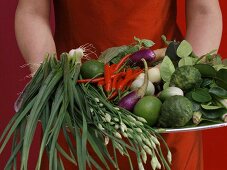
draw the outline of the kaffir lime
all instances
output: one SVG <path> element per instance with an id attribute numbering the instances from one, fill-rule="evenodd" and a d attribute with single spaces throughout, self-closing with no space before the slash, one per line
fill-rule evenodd
<path id="1" fill-rule="evenodd" d="M 82 64 L 80 72 L 83 78 L 88 79 L 88 78 L 92 78 L 101 76 L 104 72 L 104 63 L 102 63 L 96 60 L 89 60 L 87 61 Z"/>
<path id="2" fill-rule="evenodd" d="M 134 108 L 134 109 L 133 113 L 138 116 L 142 117 L 147 120 L 148 125 L 152 126 L 155 125 L 158 119 L 160 110 L 162 104 L 160 100 L 157 97 L 153 96 L 146 96 L 144 97 L 138 101 Z"/>

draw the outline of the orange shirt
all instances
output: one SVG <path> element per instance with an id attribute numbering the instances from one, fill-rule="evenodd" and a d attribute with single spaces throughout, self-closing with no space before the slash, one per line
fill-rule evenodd
<path id="1" fill-rule="evenodd" d="M 120 45 L 129 44 L 133 41 L 133 37 L 135 36 L 139 38 L 145 38 L 153 40 L 156 44 L 156 48 L 164 45 L 161 39 L 161 35 L 167 35 L 168 38 L 175 38 L 179 39 L 180 35 L 176 22 L 176 0 L 97 0 L 55 0 L 54 3 L 55 8 L 56 24 L 55 39 L 58 52 L 63 52 L 79 46 L 86 43 L 91 43 L 97 48 L 97 54 L 107 48 Z"/>
<path id="2" fill-rule="evenodd" d="M 94 0 L 55 0 L 54 3 L 55 8 L 56 24 L 55 38 L 58 54 L 80 46 L 87 43 L 93 44 L 96 48 L 96 52 L 99 56 L 100 52 L 110 47 L 133 43 L 133 37 L 144 38 L 153 40 L 156 44 L 153 48 L 159 48 L 165 45 L 161 40 L 161 35 L 166 35 L 168 39 L 180 39 L 181 35 L 176 23 L 176 0 Z M 172 152 L 173 157 L 172 170 L 202 170 L 202 152 L 201 137 L 199 132 L 181 133 L 163 135 Z M 127 159 L 118 154 L 120 169 L 125 170 L 130 169 Z M 67 170 L 75 169 L 69 162 L 66 167 Z M 43 170 L 47 165 L 47 160 L 43 160 Z M 145 169 L 151 169 L 150 163 L 148 161 Z M 136 160 L 136 157 L 132 155 L 134 163 Z M 62 142 L 63 147 L 66 147 L 64 142 Z M 135 169 L 137 169 L 137 165 L 135 162 Z"/>

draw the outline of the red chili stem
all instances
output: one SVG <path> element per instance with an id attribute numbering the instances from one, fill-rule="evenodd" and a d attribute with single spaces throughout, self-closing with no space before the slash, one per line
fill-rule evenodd
<path id="1" fill-rule="evenodd" d="M 116 91 L 115 91 L 106 99 L 110 100 L 113 99 L 117 96 L 118 92 Z"/>
<path id="2" fill-rule="evenodd" d="M 97 85 L 98 86 L 104 86 L 105 85 L 105 81 L 103 80 L 102 80 L 98 82 Z"/>
<path id="3" fill-rule="evenodd" d="M 118 71 L 120 68 L 125 62 L 129 57 L 131 55 L 127 55 L 121 59 L 116 66 L 114 70 L 114 72 Z"/>
<path id="4" fill-rule="evenodd" d="M 118 90 L 123 91 L 129 81 L 130 82 L 132 80 L 134 80 L 139 74 L 143 72 L 143 70 L 141 70 L 136 73 L 132 74 L 128 76 L 125 76 L 125 79 L 121 82 L 120 83 L 118 86 Z"/>

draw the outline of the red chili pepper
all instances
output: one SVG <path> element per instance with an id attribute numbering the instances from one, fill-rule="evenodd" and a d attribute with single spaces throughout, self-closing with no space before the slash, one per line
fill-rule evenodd
<path id="1" fill-rule="evenodd" d="M 115 91 L 106 99 L 110 100 L 113 99 L 117 96 L 118 92 L 116 91 Z"/>
<path id="2" fill-rule="evenodd" d="M 114 74 L 117 64 L 113 64 L 111 65 L 110 66 L 111 74 Z"/>
<path id="3" fill-rule="evenodd" d="M 100 78 L 88 79 L 83 79 L 77 80 L 77 83 L 89 83 L 87 82 L 91 83 L 94 83 L 104 80 L 104 77 L 98 77 Z"/>
<path id="4" fill-rule="evenodd" d="M 117 83 L 120 78 L 126 74 L 125 72 L 121 72 L 120 74 L 116 74 L 118 75 L 113 78 L 112 86 L 112 90 L 115 90 L 117 87 Z"/>
<path id="5" fill-rule="evenodd" d="M 105 81 L 103 80 L 102 80 L 98 82 L 97 85 L 98 86 L 104 86 L 105 85 Z"/>
<path id="6" fill-rule="evenodd" d="M 104 73 L 105 87 L 105 91 L 108 93 L 112 92 L 111 91 L 111 82 L 112 84 L 111 75 L 111 70 L 109 65 L 107 63 L 104 67 Z"/>
<path id="7" fill-rule="evenodd" d="M 139 72 L 133 74 L 129 73 L 132 75 L 126 76 L 125 75 L 125 79 L 121 82 L 120 83 L 118 86 L 118 90 L 123 91 L 124 91 L 124 89 L 129 81 L 134 80 L 139 74 L 143 72 L 143 70 L 140 70 L 142 71 L 137 71 Z"/>
<path id="8" fill-rule="evenodd" d="M 121 59 L 116 66 L 114 72 L 118 71 L 120 68 L 129 57 L 131 55 L 127 55 Z"/>

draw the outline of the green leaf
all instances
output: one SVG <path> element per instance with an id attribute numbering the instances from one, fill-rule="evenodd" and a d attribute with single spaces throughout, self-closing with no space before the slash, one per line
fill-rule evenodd
<path id="1" fill-rule="evenodd" d="M 142 43 L 144 47 L 150 48 L 151 47 L 155 44 L 153 41 L 145 39 L 142 39 Z"/>
<path id="2" fill-rule="evenodd" d="M 216 71 L 211 65 L 207 64 L 197 64 L 193 66 L 198 69 L 200 72 L 203 78 L 204 77 L 211 77 L 212 78 L 216 76 Z"/>
<path id="3" fill-rule="evenodd" d="M 204 104 L 201 104 L 201 106 L 203 109 L 210 110 L 214 110 L 222 108 L 221 106 L 217 106 Z"/>
<path id="4" fill-rule="evenodd" d="M 163 86 L 163 90 L 164 89 L 168 88 L 170 83 L 169 82 L 165 82 Z"/>
<path id="5" fill-rule="evenodd" d="M 161 37 L 165 44 L 168 46 L 172 41 L 168 41 L 165 35 L 162 35 Z"/>
<path id="6" fill-rule="evenodd" d="M 109 48 L 101 53 L 101 54 L 98 59 L 100 62 L 107 63 L 115 57 L 119 55 L 121 53 L 127 50 L 128 50 L 129 47 L 125 45 L 122 46 Z"/>
<path id="7" fill-rule="evenodd" d="M 213 66 L 217 72 L 218 71 L 221 69 L 227 69 L 227 66 L 222 64 L 218 64 Z"/>
<path id="8" fill-rule="evenodd" d="M 160 67 L 160 71 L 161 77 L 165 82 L 169 82 L 171 78 L 171 76 L 175 70 L 175 68 L 172 62 L 168 56 L 165 56 L 165 57 L 162 62 Z"/>
<path id="9" fill-rule="evenodd" d="M 208 78 L 204 78 L 200 86 L 203 87 L 209 87 L 213 84 L 211 83 L 214 83 L 213 79 Z"/>
<path id="10" fill-rule="evenodd" d="M 196 90 L 192 92 L 192 99 L 195 100 L 195 101 L 200 103 L 204 103 L 208 102 L 212 100 L 212 98 L 209 93 L 208 91 L 209 90 L 204 88 L 202 89 L 203 88 L 200 88 L 196 89 Z"/>
<path id="11" fill-rule="evenodd" d="M 223 89 L 225 88 L 217 87 L 213 87 L 209 89 L 209 93 L 210 93 L 219 97 L 223 98 L 227 98 L 227 90 Z"/>
<path id="12" fill-rule="evenodd" d="M 209 110 L 204 110 L 204 109 L 201 111 L 203 115 L 203 117 L 204 117 L 208 119 L 219 119 L 223 116 L 222 115 L 226 113 L 226 109 L 220 108 L 221 109 Z"/>
<path id="13" fill-rule="evenodd" d="M 187 57 L 183 57 L 185 58 L 181 58 L 178 64 L 178 68 L 179 67 L 186 65 L 194 65 L 196 60 L 195 58 Z"/>
<path id="14" fill-rule="evenodd" d="M 227 89 L 227 75 L 226 77 L 227 73 L 227 69 L 220 69 L 217 73 L 217 74 L 215 78 L 216 80 L 216 84 L 221 87 L 225 89 L 226 91 Z"/>
<path id="15" fill-rule="evenodd" d="M 177 55 L 181 58 L 183 58 L 189 56 L 192 52 L 192 46 L 185 40 L 183 40 L 180 44 L 178 48 L 177 49 Z"/>
<path id="16" fill-rule="evenodd" d="M 140 47 L 144 47 L 148 48 L 152 47 L 155 43 L 153 41 L 146 39 L 140 39 L 136 37 L 134 37 L 134 40 L 138 42 L 136 43 L 138 43 Z"/>

